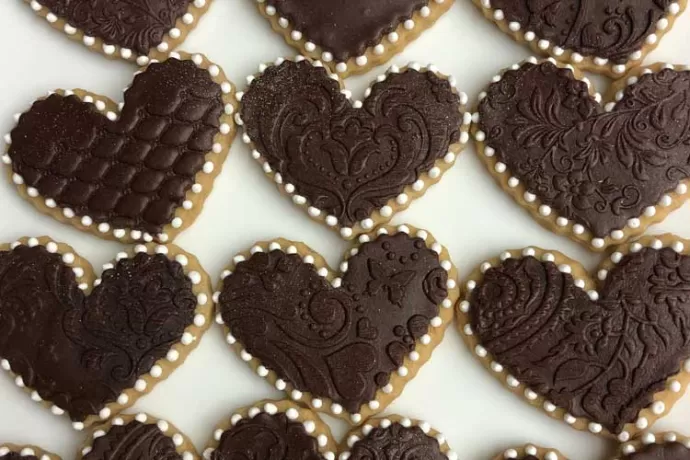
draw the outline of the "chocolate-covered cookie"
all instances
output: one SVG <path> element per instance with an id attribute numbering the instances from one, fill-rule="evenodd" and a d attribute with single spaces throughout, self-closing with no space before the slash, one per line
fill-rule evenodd
<path id="1" fill-rule="evenodd" d="M 210 324 L 212 305 L 208 278 L 196 259 L 176 246 L 140 245 L 127 252 L 119 253 L 115 261 L 105 265 L 101 278 L 95 279 L 93 269 L 68 246 L 43 238 L 24 238 L 13 244 L 0 246 L 0 366 L 14 376 L 16 385 L 26 390 L 34 401 L 41 402 L 57 415 L 68 414 L 76 429 L 81 429 L 131 406 L 142 395 L 150 391 L 176 368 L 196 346 Z"/>
<path id="2" fill-rule="evenodd" d="M 479 155 L 499 184 L 546 228 L 565 235 L 598 251 L 643 233 L 649 225 L 659 222 L 687 199 L 690 173 L 690 131 L 686 128 L 690 120 L 690 72 L 686 68 L 659 64 L 636 70 L 613 85 L 606 103 L 590 89 L 590 82 L 576 70 L 533 58 L 496 76 L 486 92 L 481 94 L 474 130 Z"/>
<path id="3" fill-rule="evenodd" d="M 676 18 L 686 8 L 687 0 L 580 0 L 558 1 L 508 0 L 473 0 L 482 10 L 485 16 L 499 26 L 501 30 L 520 42 L 526 42 L 535 52 L 545 54 L 583 69 L 619 77 L 643 62 L 645 56 L 655 48 L 661 39 L 671 28 Z"/>
<path id="4" fill-rule="evenodd" d="M 364 72 L 385 62 L 400 51 L 429 27 L 452 6 L 454 0 L 378 0 L 374 2 L 367 0 L 350 0 L 346 3 L 336 0 L 256 0 L 259 10 L 270 22 L 274 30 L 282 35 L 288 43 L 310 58 L 322 60 L 327 67 L 343 76 Z"/>
<path id="5" fill-rule="evenodd" d="M 568 460 L 560 451 L 554 449 L 541 447 L 531 444 L 525 444 L 527 445 L 508 449 L 496 456 L 493 460 Z"/>
<path id="6" fill-rule="evenodd" d="M 648 428 L 660 417 L 667 413 L 682 394 L 690 378 L 690 295 L 690 243 L 672 235 L 645 238 L 617 248 L 595 273 L 599 281 L 598 287 L 581 266 L 558 252 L 532 248 L 504 252 L 500 257 L 484 263 L 469 276 L 463 301 L 459 303 L 459 323 L 465 341 L 479 359 L 513 392 L 555 417 L 578 429 L 618 437 L 622 442 Z"/>
<path id="7" fill-rule="evenodd" d="M 38 447 L 34 446 L 23 446 L 12 444 L 0 444 L 0 460 L 60 460 L 60 457 L 55 454 L 45 451 Z"/>
<path id="8" fill-rule="evenodd" d="M 233 114 L 235 110 L 234 88 L 218 67 L 200 55 L 181 55 L 174 53 L 165 61 L 152 63 L 135 77 L 131 86 L 125 90 L 123 103 L 118 105 L 106 98 L 81 90 L 59 91 L 35 102 L 27 112 L 16 116 L 17 126 L 6 136 L 7 150 L 2 159 L 20 193 L 41 211 L 61 221 L 98 236 L 128 242 L 158 240 L 165 243 L 191 225 L 200 212 L 226 157 L 234 132 Z"/>
<path id="9" fill-rule="evenodd" d="M 331 271 L 320 256 L 303 244 L 281 239 L 257 244 L 250 250 L 235 257 L 233 263 L 222 275 L 222 282 L 216 295 L 219 321 L 226 326 L 227 340 L 234 349 L 256 372 L 293 398 L 314 408 L 357 423 L 382 410 L 401 393 L 405 385 L 431 356 L 431 352 L 440 341 L 452 315 L 452 305 L 459 292 L 455 280 L 456 273 L 446 251 L 425 231 L 401 226 L 382 228 L 370 235 L 362 235 L 340 266 L 340 272 Z"/>
<path id="10" fill-rule="evenodd" d="M 454 81 L 431 68 L 421 68 L 416 64 L 403 69 L 394 68 L 380 77 L 365 93 L 364 102 L 350 100 L 350 93 L 339 84 L 340 80 L 319 64 L 303 59 L 294 61 L 280 59 L 252 78 L 247 91 L 237 95 L 241 100 L 241 119 L 245 132 L 242 139 L 251 146 L 254 157 L 277 186 L 314 219 L 338 231 L 345 238 L 352 238 L 390 220 L 394 213 L 405 208 L 431 185 L 439 181 L 444 172 L 451 167 L 467 140 L 471 116 L 463 111 L 468 96 L 457 92 Z"/>
<path id="11" fill-rule="evenodd" d="M 196 26 L 211 4 L 212 0 L 149 0 L 143 1 L 115 0 L 24 0 L 38 15 L 44 18 L 54 28 L 63 32 L 72 40 L 80 42 L 92 50 L 99 52 L 110 58 L 120 58 L 136 62 L 141 65 L 147 64 L 151 58 L 164 59 L 167 54 L 183 42 L 189 32 Z"/>
<path id="12" fill-rule="evenodd" d="M 663 433 L 646 433 L 637 439 L 633 441 L 621 445 L 616 460 L 686 460 L 690 459 L 690 439 L 683 435 L 673 432 L 665 432 Z"/>

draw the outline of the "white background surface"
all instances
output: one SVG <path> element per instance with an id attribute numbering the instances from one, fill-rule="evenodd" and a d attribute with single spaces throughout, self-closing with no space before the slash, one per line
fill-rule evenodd
<path id="1" fill-rule="evenodd" d="M 509 446 L 532 442 L 557 448 L 573 459 L 602 459 L 614 451 L 615 445 L 557 422 L 509 393 L 469 354 L 455 329 L 450 329 L 434 356 L 388 411 L 426 420 L 445 434 L 462 459 L 487 460 Z M 463 277 L 477 264 L 503 250 L 533 245 L 560 250 L 593 268 L 600 258 L 572 242 L 542 229 L 494 183 L 469 146 L 439 184 L 393 221 L 429 229 L 449 250 Z M 279 236 L 303 241 L 324 255 L 334 267 L 347 245 L 334 233 L 311 221 L 269 182 L 238 138 L 200 218 L 175 242 L 198 256 L 214 280 L 235 253 L 251 246 L 255 241 Z M 12 114 L 26 110 L 35 98 L 52 89 L 82 87 L 120 101 L 122 88 L 129 84 L 136 67 L 125 62 L 108 60 L 61 35 L 36 16 L 22 0 L 3 0 L 0 22 L 0 48 L 4 57 L 0 70 L 0 135 L 12 128 Z M 134 407 L 175 423 L 202 451 L 214 425 L 236 408 L 266 397 L 283 396 L 252 372 L 225 346 L 220 328 L 214 325 L 185 364 Z M 529 56 L 529 49 L 515 43 L 484 19 L 470 0 L 457 0 L 451 11 L 404 52 L 390 62 L 402 65 L 410 61 L 436 64 L 442 72 L 456 76 L 459 89 L 469 94 L 471 102 L 497 71 Z M 252 0 L 217 0 L 181 49 L 204 53 L 221 66 L 236 85 L 244 89 L 246 76 L 255 72 L 260 63 L 295 54 L 259 15 Z M 84 436 L 73 431 L 67 417 L 56 417 L 15 387 L 11 379 L 0 375 L 0 442 L 32 443 L 71 459 Z M 114 257 L 120 246 L 82 233 L 38 213 L 15 193 L 14 187 L 0 179 L 1 204 L 0 241 L 11 241 L 21 236 L 46 234 L 70 244 L 97 267 Z M 647 62 L 663 61 L 689 65 L 690 12 L 681 18 Z M 687 429 L 690 421 L 690 396 L 684 398 L 654 429 Z M 650 232 L 672 231 L 690 238 L 690 205 L 686 205 Z M 348 79 L 347 85 L 359 98 L 370 80 L 386 69 L 381 67 L 364 76 Z M 333 423 L 337 437 L 345 433 L 344 423 Z M 595 79 L 602 91 L 608 80 Z"/>

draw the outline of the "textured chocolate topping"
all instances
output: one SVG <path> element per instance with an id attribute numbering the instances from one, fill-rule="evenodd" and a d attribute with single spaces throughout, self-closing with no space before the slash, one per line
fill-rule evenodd
<path id="1" fill-rule="evenodd" d="M 582 55 L 609 59 L 616 63 L 622 63 L 628 60 L 630 54 L 642 48 L 648 35 L 655 33 L 657 22 L 666 15 L 666 8 L 675 0 L 574 0 L 562 1 L 536 0 L 491 0 L 491 7 L 503 11 L 506 22 L 519 22 L 523 31 L 532 31 L 541 39 L 546 39 L 553 45 L 572 50 Z"/>
<path id="2" fill-rule="evenodd" d="M 280 16 L 289 20 L 295 30 L 299 30 L 309 40 L 331 53 L 338 61 L 345 61 L 352 57 L 363 55 L 368 47 L 372 47 L 378 44 L 384 36 L 393 31 L 406 20 L 412 17 L 414 12 L 429 4 L 429 0 L 266 0 L 267 4 L 275 7 Z"/>
<path id="3" fill-rule="evenodd" d="M 112 121 L 97 111 L 93 104 L 80 101 L 75 95 L 66 97 L 55 94 L 34 103 L 30 110 L 22 115 L 11 135 L 12 141 L 9 151 L 14 172 L 22 176 L 26 185 L 35 188 L 42 197 L 54 199 L 58 206 L 71 209 L 79 216 L 90 216 L 95 223 L 106 222 L 113 228 L 135 229 L 156 234 L 172 221 L 176 208 L 180 207 L 205 161 L 205 155 L 212 150 L 214 137 L 218 131 L 223 110 L 222 91 L 206 70 L 200 69 L 191 61 L 171 59 L 150 65 L 145 72 L 135 77 L 132 85 L 125 93 L 125 105 L 118 120 Z"/>
<path id="4" fill-rule="evenodd" d="M 497 267 L 489 269 L 472 294 L 470 314 L 471 326 L 481 345 L 520 382 L 574 416 L 583 417 L 601 424 L 614 434 L 620 432 L 625 424 L 635 421 L 640 410 L 652 403 L 654 393 L 665 389 L 666 380 L 680 371 L 681 363 L 690 356 L 690 257 L 679 254 L 669 248 L 658 250 L 646 248 L 626 256 L 610 271 L 595 303 L 585 291 L 575 286 L 572 275 L 561 272 L 555 264 L 528 257 L 507 260 Z"/>
<path id="5" fill-rule="evenodd" d="M 49 9 L 52 13 L 61 18 L 74 27 L 84 31 L 85 35 L 103 39 L 105 43 L 130 49 L 141 55 L 148 55 L 150 50 L 161 43 L 165 34 L 175 26 L 176 21 L 184 15 L 188 10 L 192 0 L 139 0 L 135 1 L 127 0 L 38 0 L 38 2 Z"/>
<path id="6" fill-rule="evenodd" d="M 30 455 L 32 456 L 27 456 L 21 455 L 21 453 L 14 452 L 10 452 L 10 453 L 0 456 L 0 460 L 39 460 L 36 456 Z"/>
<path id="7" fill-rule="evenodd" d="M 417 426 L 407 428 L 398 423 L 393 423 L 387 428 L 373 428 L 367 436 L 356 442 L 350 450 L 351 454 L 349 458 L 353 460 L 409 460 L 413 459 L 434 460 L 447 460 L 447 456 L 441 452 L 438 441 L 434 438 L 428 436 Z"/>
<path id="8" fill-rule="evenodd" d="M 105 404 L 115 401 L 124 389 L 132 388 L 138 377 L 149 372 L 154 363 L 165 356 L 172 345 L 179 342 L 185 328 L 193 322 L 196 300 L 190 281 L 179 264 L 162 255 L 137 254 L 133 259 L 121 259 L 114 268 L 103 272 L 101 284 L 87 297 L 77 285 L 72 268 L 64 264 L 59 254 L 50 253 L 42 246 L 31 247 L 19 246 L 13 250 L 0 253 L 0 357 L 9 361 L 12 371 L 22 377 L 25 386 L 36 390 L 43 400 L 50 401 L 67 412 L 73 421 L 83 421 L 88 415 L 98 414 Z"/>
<path id="9" fill-rule="evenodd" d="M 634 460 L 690 460 L 690 450 L 682 444 L 677 442 L 670 442 L 672 443 L 656 444 L 652 444 L 645 446 L 638 452 L 625 456 L 625 459 Z"/>
<path id="10" fill-rule="evenodd" d="M 362 220 L 370 217 L 373 211 L 382 207 L 434 166 L 435 161 L 446 155 L 451 144 L 458 142 L 462 117 L 459 100 L 448 82 L 431 73 L 408 70 L 400 74 L 390 74 L 385 81 L 376 83 L 361 109 L 355 109 L 342 93 L 338 83 L 329 77 L 325 69 L 313 66 L 307 61 L 297 63 L 287 61 L 280 65 L 271 67 L 254 80 L 242 99 L 242 117 L 247 133 L 273 170 L 281 174 L 283 182 L 293 184 L 298 194 L 305 197 L 311 205 L 337 218 L 341 225 L 349 227 Z"/>
<path id="11" fill-rule="evenodd" d="M 480 129 L 486 133 L 486 144 L 494 149 L 497 159 L 507 165 L 510 172 L 545 204 L 553 208 L 559 215 L 584 225 L 598 237 L 605 237 L 613 230 L 625 228 L 628 220 L 643 215 L 644 208 L 657 204 L 661 197 L 690 175 L 690 72 L 665 69 L 660 72 L 641 76 L 637 83 L 626 87 L 622 98 L 611 112 L 607 112 L 589 95 L 586 83 L 576 80 L 570 70 L 558 68 L 548 61 L 537 65 L 525 62 L 518 70 L 508 70 L 499 82 L 491 85 L 485 98 L 480 104 Z"/>
<path id="12" fill-rule="evenodd" d="M 84 456 L 82 460 L 182 460 L 182 456 L 177 452 L 173 439 L 167 436 L 154 424 L 143 424 L 134 420 L 125 425 L 118 426 L 114 425 L 108 429 L 105 435 L 95 439 L 90 452 Z"/>
<path id="13" fill-rule="evenodd" d="M 289 420 L 284 413 L 273 414 L 261 413 L 254 417 L 242 419 L 233 427 L 222 434 L 218 448 L 211 455 L 211 460 L 258 459 L 265 460 L 323 460 L 316 438 L 307 433 L 302 423 Z"/>
<path id="14" fill-rule="evenodd" d="M 219 304 L 223 319 L 233 335 L 251 355 L 259 359 L 265 367 L 276 372 L 281 379 L 314 396 L 330 398 L 351 413 L 359 413 L 360 406 L 374 399 L 378 389 L 388 384 L 391 373 L 402 365 L 406 356 L 415 349 L 416 340 L 427 333 L 430 320 L 439 313 L 438 305 L 446 298 L 447 272 L 441 267 L 437 254 L 427 247 L 423 240 L 400 233 L 392 236 L 384 235 L 360 247 L 358 253 L 347 261 L 348 267 L 339 288 L 332 287 L 328 280 L 317 273 L 312 264 L 304 263 L 298 254 L 289 255 L 279 250 L 268 253 L 256 253 L 247 260 L 238 264 L 234 272 L 225 278 Z"/>

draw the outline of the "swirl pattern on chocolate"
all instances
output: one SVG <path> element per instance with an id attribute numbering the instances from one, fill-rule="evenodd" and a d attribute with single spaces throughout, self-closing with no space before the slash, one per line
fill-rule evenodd
<path id="1" fill-rule="evenodd" d="M 96 224 L 106 222 L 113 228 L 132 229 L 157 234 L 173 220 L 175 210 L 181 207 L 187 192 L 195 182 L 195 176 L 204 166 L 206 154 L 212 150 L 215 135 L 219 132 L 220 117 L 224 109 L 221 89 L 206 70 L 198 68 L 193 62 L 171 58 L 163 62 L 151 64 L 143 73 L 136 76 L 131 87 L 125 92 L 123 109 L 119 119 L 112 121 L 98 111 L 93 104 L 84 102 L 75 96 L 52 95 L 34 103 L 30 110 L 22 115 L 11 134 L 12 142 L 8 152 L 14 172 L 22 177 L 26 186 L 35 188 L 41 197 L 53 199 L 59 207 L 72 209 L 77 216 L 89 216 Z"/>
<path id="2" fill-rule="evenodd" d="M 458 142 L 462 120 L 459 98 L 447 81 L 430 72 L 407 71 L 388 75 L 387 79 L 374 85 L 362 108 L 356 109 L 342 93 L 339 84 L 329 77 L 325 69 L 311 65 L 308 61 L 298 62 L 286 61 L 280 65 L 269 67 L 262 75 L 254 79 L 242 99 L 241 115 L 247 133 L 259 152 L 282 177 L 282 182 L 294 185 L 297 193 L 306 198 L 311 205 L 338 219 L 341 225 L 349 227 L 371 216 L 373 211 L 382 207 L 434 166 L 435 161 L 447 155 L 450 145 Z"/>
<path id="3" fill-rule="evenodd" d="M 547 40 L 553 45 L 576 52 L 584 56 L 598 57 L 608 59 L 616 63 L 623 63 L 629 59 L 629 55 L 642 48 L 647 37 L 656 31 L 656 23 L 667 14 L 666 9 L 675 0 L 491 0 L 492 8 L 502 10 L 506 21 L 519 23 L 523 31 L 532 31 L 541 39 Z"/>
<path id="4" fill-rule="evenodd" d="M 266 0 L 267 5 L 275 7 L 280 16 L 288 19 L 295 29 L 303 33 L 306 38 L 329 52 L 339 61 L 346 61 L 350 58 L 363 55 L 367 49 L 380 43 L 383 37 L 393 31 L 406 20 L 411 18 L 416 11 L 429 4 L 429 0 L 378 0 L 374 2 L 367 0 L 349 0 L 345 2 L 341 0 Z"/>
<path id="5" fill-rule="evenodd" d="M 646 207 L 656 205 L 664 194 L 675 189 L 679 182 L 690 177 L 690 72 L 665 69 L 657 73 L 642 75 L 636 83 L 625 88 L 622 98 L 609 113 L 589 94 L 587 84 L 574 78 L 570 70 L 559 68 L 548 61 L 538 64 L 525 63 L 519 69 L 506 71 L 500 81 L 491 85 L 479 108 L 480 120 L 479 127 L 486 135 L 486 144 L 495 150 L 496 158 L 507 166 L 511 173 L 545 204 L 553 208 L 558 214 L 583 225 L 599 237 L 607 237 L 613 230 L 625 228 L 629 219 L 642 216 Z"/>
<path id="6" fill-rule="evenodd" d="M 307 433 L 302 423 L 289 420 L 284 413 L 271 414 L 261 413 L 252 418 L 245 418 L 221 435 L 219 446 L 211 454 L 211 460 L 255 459 L 267 460 L 323 460 L 316 438 Z"/>
<path id="7" fill-rule="evenodd" d="M 162 42 L 165 34 L 175 26 L 176 21 L 184 15 L 188 10 L 193 0 L 37 0 L 40 4 L 48 8 L 52 13 L 61 18 L 74 27 L 83 31 L 88 36 L 101 38 L 105 43 L 115 45 L 132 50 L 141 55 L 148 55 L 150 50 Z"/>
<path id="8" fill-rule="evenodd" d="M 377 427 L 372 429 L 368 435 L 355 443 L 350 450 L 350 459 L 355 460 L 447 460 L 447 456 L 441 452 L 438 441 L 424 433 L 419 426 L 405 427 L 398 423 L 394 423 L 386 428 Z"/>
<path id="9" fill-rule="evenodd" d="M 654 393 L 665 389 L 666 380 L 679 372 L 682 361 L 690 356 L 690 257 L 679 254 L 669 248 L 658 250 L 645 248 L 623 258 L 609 273 L 596 301 L 591 300 L 585 291 L 575 286 L 572 275 L 560 272 L 554 263 L 540 261 L 532 257 L 509 259 L 488 271 L 472 293 L 470 315 L 471 326 L 481 345 L 520 382 L 574 416 L 586 418 L 600 424 L 613 433 L 621 432 L 625 424 L 635 421 L 640 410 L 652 403 Z"/>
<path id="10" fill-rule="evenodd" d="M 157 426 L 152 424 L 144 424 L 134 420 L 124 425 L 112 425 L 104 435 L 95 439 L 89 453 L 83 456 L 83 460 L 182 460 L 182 456 L 177 451 L 173 439 L 163 434 Z"/>
<path id="11" fill-rule="evenodd" d="M 87 297 L 78 286 L 72 268 L 64 264 L 59 254 L 50 253 L 43 247 L 20 246 L 10 251 L 0 252 L 0 357 L 8 361 L 13 372 L 22 377 L 25 386 L 38 392 L 42 399 L 51 402 L 67 412 L 73 421 L 82 421 L 89 415 L 97 414 L 108 403 L 115 401 L 124 389 L 133 387 L 137 378 L 149 372 L 156 361 L 164 357 L 172 345 L 180 341 L 185 328 L 192 323 L 197 301 L 190 281 L 179 264 L 160 254 L 152 255 L 140 253 L 132 258 L 119 260 L 114 268 L 103 272 L 102 281 Z"/>
<path id="12" fill-rule="evenodd" d="M 625 456 L 624 458 L 630 460 L 690 460 L 690 449 L 678 442 L 668 442 L 670 443 L 656 444 L 652 444 L 645 446 L 639 451 Z"/>
<path id="13" fill-rule="evenodd" d="M 438 255 L 426 246 L 424 240 L 399 233 L 391 236 L 384 234 L 372 242 L 363 244 L 347 262 L 348 267 L 340 287 L 335 288 L 309 264 L 303 262 L 300 256 L 276 250 L 266 253 L 256 253 L 247 260 L 238 264 L 233 273 L 224 279 L 219 305 L 223 320 L 233 335 L 251 355 L 259 359 L 266 368 L 275 371 L 279 377 L 299 390 L 311 393 L 314 397 L 329 398 L 351 413 L 359 413 L 360 406 L 375 399 L 376 391 L 389 383 L 390 374 L 402 365 L 406 356 L 415 349 L 416 341 L 428 331 L 430 320 L 439 313 L 439 305 L 446 297 L 447 272 L 440 266 Z"/>

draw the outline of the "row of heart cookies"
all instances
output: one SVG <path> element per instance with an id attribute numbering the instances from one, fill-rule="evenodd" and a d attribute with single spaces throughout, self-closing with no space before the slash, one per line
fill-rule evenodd
<path id="1" fill-rule="evenodd" d="M 463 457 L 461 452 L 452 451 L 444 435 L 431 427 L 429 423 L 395 415 L 369 420 L 365 425 L 353 429 L 339 446 L 335 442 L 329 428 L 317 414 L 290 401 L 265 401 L 237 410 L 215 427 L 212 437 L 200 456 L 190 440 L 171 423 L 144 413 L 118 416 L 106 424 L 96 427 L 88 433 L 87 441 L 77 454 L 77 458 L 88 460 L 104 460 L 122 458 L 193 460 L 197 459 L 216 460 L 235 458 L 335 460 L 352 460 L 378 458 L 396 459 L 421 458 L 428 460 L 456 460 Z M 621 446 L 615 460 L 649 460 L 654 459 L 681 460 L 690 456 L 690 438 L 674 433 L 650 434 Z M 493 460 L 568 460 L 565 456 L 555 449 L 528 444 L 517 448 L 511 448 L 496 456 Z M 36 446 L 0 445 L 0 460 L 60 460 L 58 456 Z"/>
<path id="2" fill-rule="evenodd" d="M 2 158 L 21 195 L 43 212 L 92 234 L 125 242 L 169 242 L 193 223 L 219 174 L 238 124 L 244 127 L 242 138 L 270 180 L 308 215 L 350 240 L 388 221 L 441 179 L 474 134 L 480 157 L 501 186 L 546 227 L 599 251 L 636 237 L 681 205 L 688 198 L 688 163 L 690 71 L 680 67 L 659 64 L 637 69 L 613 85 L 608 103 L 590 88 L 589 81 L 571 66 L 531 58 L 494 77 L 473 114 L 467 110 L 468 96 L 456 90 L 456 81 L 433 68 L 416 65 L 388 70 L 365 93 L 365 101 L 352 101 L 340 78 L 328 72 L 320 61 L 279 59 L 248 79 L 247 91 L 237 93 L 220 68 L 202 56 L 173 53 L 164 62 L 153 61 L 136 76 L 120 104 L 82 90 L 58 91 L 34 103 L 27 112 L 16 116 L 17 126 L 5 137 L 8 147 Z"/>
<path id="3" fill-rule="evenodd" d="M 226 343 L 259 375 L 296 402 L 359 425 L 387 407 L 429 359 L 457 312 L 458 326 L 468 346 L 502 383 L 532 404 L 576 428 L 627 442 L 670 411 L 690 381 L 688 342 L 690 270 L 690 242 L 671 235 L 647 237 L 617 248 L 596 272 L 600 289 L 581 266 L 558 252 L 532 248 L 503 252 L 500 257 L 483 263 L 461 287 L 447 252 L 428 232 L 404 225 L 382 228 L 360 236 L 336 271 L 330 270 L 322 258 L 304 244 L 280 239 L 258 243 L 235 257 L 221 275 L 216 291 L 195 258 L 173 245 L 138 245 L 104 266 L 102 277 L 96 280 L 92 268 L 69 247 L 44 238 L 28 238 L 4 247 L 0 255 L 3 339 L 0 343 L 0 366 L 13 374 L 16 384 L 57 415 L 67 414 L 79 430 L 107 419 L 131 405 L 181 364 L 214 320 L 224 326 Z"/>
<path id="4" fill-rule="evenodd" d="M 529 44 L 535 52 L 546 54 L 577 67 L 618 77 L 637 66 L 671 28 L 676 18 L 687 7 L 687 0 L 618 0 L 533 3 L 528 0 L 473 0 L 486 16 L 514 39 Z M 387 61 L 428 28 L 453 5 L 454 0 L 391 0 L 381 1 L 355 0 L 348 2 L 347 8 L 335 1 L 271 0 L 252 0 L 275 31 L 282 35 L 288 43 L 310 58 L 321 60 L 333 71 L 342 76 L 364 72 Z M 148 1 L 146 15 L 129 2 L 93 1 L 86 8 L 82 3 L 63 0 L 25 0 L 37 14 L 44 18 L 55 28 L 64 32 L 73 39 L 109 57 L 118 57 L 144 64 L 152 58 L 160 59 L 180 44 L 208 10 L 213 0 L 183 0 L 172 4 L 161 0 Z"/>

